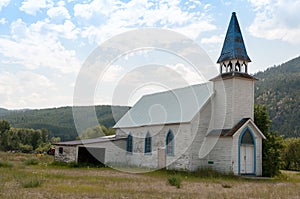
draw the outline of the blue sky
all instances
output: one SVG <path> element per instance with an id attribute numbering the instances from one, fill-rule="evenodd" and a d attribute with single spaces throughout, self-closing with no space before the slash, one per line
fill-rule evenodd
<path id="1" fill-rule="evenodd" d="M 22 1 L 0 0 L 0 107 L 12 109 L 56 107 L 72 105 L 73 99 L 74 86 L 81 66 L 92 51 L 106 40 L 126 31 L 141 28 L 154 27 L 171 29 L 192 39 L 204 49 L 213 62 L 217 61 L 232 11 L 236 12 L 242 30 L 248 53 L 253 62 L 248 66 L 251 74 L 271 66 L 280 64 L 299 55 L 300 45 L 300 0 L 248 0 L 232 1 L 222 0 L 218 1 L 190 0 L 185 1 L 171 0 L 153 1 L 141 0 L 88 0 L 84 1 L 70 0 L 65 1 L 45 0 L 26 0 Z M 122 57 L 111 69 L 105 80 L 105 91 L 100 95 L 96 93 L 95 104 L 111 104 L 113 85 L 127 66 L 128 57 Z M 156 91 L 161 89 L 152 86 L 148 91 L 141 90 L 132 95 L 136 96 L 120 104 L 132 105 L 142 94 Z M 173 67 L 185 74 L 188 78 L 193 79 L 192 83 L 198 83 L 192 72 L 181 67 L 185 64 L 178 61 Z"/>

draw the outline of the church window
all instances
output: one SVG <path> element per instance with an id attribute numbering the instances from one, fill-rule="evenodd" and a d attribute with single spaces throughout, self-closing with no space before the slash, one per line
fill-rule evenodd
<path id="1" fill-rule="evenodd" d="M 169 130 L 169 131 L 166 138 L 166 154 L 169 156 L 173 156 L 174 154 L 174 136 L 171 130 Z"/>
<path id="2" fill-rule="evenodd" d="M 133 151 L 133 138 L 131 134 L 129 134 L 127 138 L 127 142 L 126 149 L 128 153 L 132 153 Z"/>
<path id="3" fill-rule="evenodd" d="M 244 132 L 243 136 L 241 140 L 241 144 L 254 145 L 254 142 L 250 132 L 248 128 L 245 133 Z"/>
<path id="4" fill-rule="evenodd" d="M 152 151 L 152 138 L 149 132 L 148 132 L 145 139 L 145 153 L 151 153 Z"/>

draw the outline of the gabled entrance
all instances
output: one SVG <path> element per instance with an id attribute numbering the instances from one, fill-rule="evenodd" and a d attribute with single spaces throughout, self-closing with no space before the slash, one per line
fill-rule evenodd
<path id="1" fill-rule="evenodd" d="M 240 176 L 241 175 L 255 175 L 256 173 L 256 145 L 254 135 L 250 128 L 246 127 L 242 132 L 240 135 L 239 140 L 239 151 L 238 149 L 239 155 L 239 159 L 238 164 L 239 162 L 239 168 L 238 168 Z"/>

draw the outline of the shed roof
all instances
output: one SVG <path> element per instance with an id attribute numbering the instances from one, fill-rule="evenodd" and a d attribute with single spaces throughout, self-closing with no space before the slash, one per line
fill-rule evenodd
<path id="1" fill-rule="evenodd" d="M 54 145 L 63 146 L 72 146 L 88 144 L 104 142 L 110 141 L 114 141 L 122 139 L 126 139 L 124 138 L 117 138 L 116 135 L 112 135 L 108 136 L 105 136 L 92 139 L 76 140 L 73 141 L 59 142 Z"/>
<path id="2" fill-rule="evenodd" d="M 227 31 L 221 54 L 217 62 L 218 63 L 229 60 L 237 59 L 249 62 L 252 62 L 247 54 L 247 53 L 243 39 L 239 24 L 235 12 L 233 12 L 232 15 Z"/>
<path id="3" fill-rule="evenodd" d="M 213 82 L 206 82 L 208 83 L 199 84 L 177 89 L 146 95 L 145 95 L 115 124 L 114 128 L 121 128 L 136 127 L 154 125 L 164 124 L 181 123 L 190 122 L 193 118 L 213 95 Z"/>
<path id="4" fill-rule="evenodd" d="M 229 129 L 214 129 L 210 131 L 207 135 L 208 136 L 215 136 L 226 137 L 230 137 L 232 136 L 240 129 L 245 125 L 248 123 L 252 123 L 252 124 L 256 129 L 260 135 L 261 135 L 264 140 L 265 138 L 265 136 L 263 134 L 255 124 L 251 118 L 244 118 L 240 120 L 233 128 Z"/>

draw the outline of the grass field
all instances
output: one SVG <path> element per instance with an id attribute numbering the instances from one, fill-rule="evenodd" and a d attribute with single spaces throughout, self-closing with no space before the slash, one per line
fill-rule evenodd
<path id="1" fill-rule="evenodd" d="M 283 171 L 283 176 L 273 179 L 248 179 L 230 176 L 208 177 L 198 177 L 194 174 L 190 174 L 182 172 L 176 173 L 176 176 L 182 180 L 180 188 L 169 184 L 168 179 L 172 173 L 165 171 L 159 171 L 148 173 L 138 174 L 126 173 L 107 168 L 72 168 L 65 166 L 52 165 L 53 157 L 49 156 L 36 157 L 34 154 L 16 154 L 0 152 L 0 198 L 106 198 L 300 198 L 300 176 L 299 172 L 293 172 Z"/>

